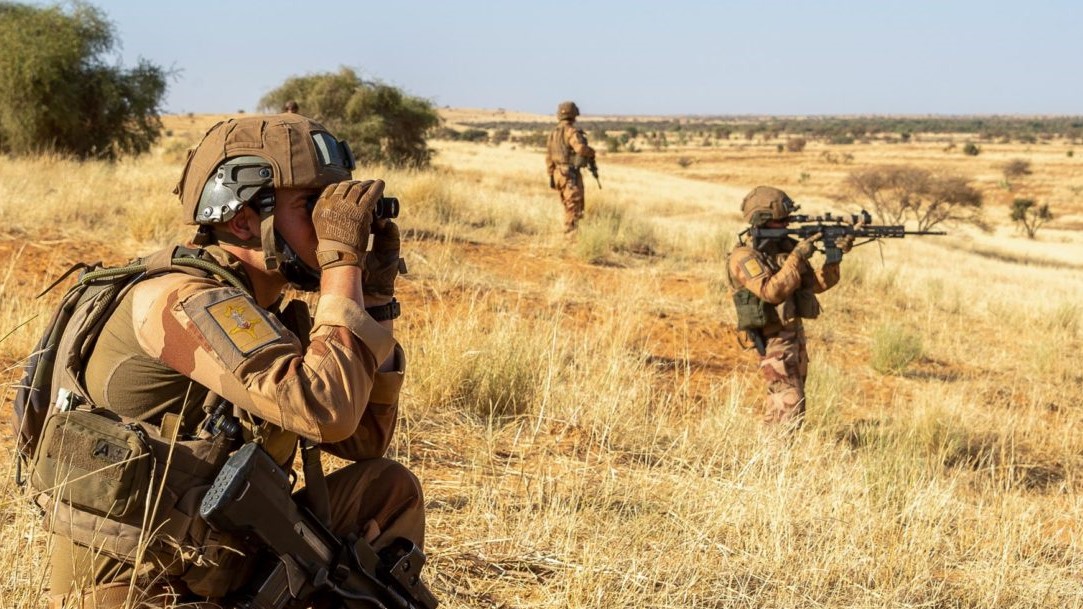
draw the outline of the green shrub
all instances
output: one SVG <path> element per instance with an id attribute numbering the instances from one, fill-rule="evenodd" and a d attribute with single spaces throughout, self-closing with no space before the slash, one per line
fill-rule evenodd
<path id="1" fill-rule="evenodd" d="M 124 70 L 111 58 L 119 44 L 112 26 L 102 11 L 88 4 L 75 2 L 67 12 L 59 6 L 43 8 L 0 1 L 0 152 L 22 155 L 52 151 L 88 159 L 92 157 L 114 159 L 123 154 L 141 154 L 160 138 L 161 126 L 158 108 L 166 89 L 166 73 L 162 68 L 142 59 L 135 68 Z"/>
<path id="2" fill-rule="evenodd" d="M 873 334 L 872 356 L 871 365 L 873 369 L 882 374 L 898 374 L 902 372 L 913 362 L 922 356 L 923 348 L 920 336 L 909 332 L 902 327 L 890 324 L 886 324 L 879 327 Z"/>
<path id="3" fill-rule="evenodd" d="M 979 155 L 981 151 L 979 147 L 975 144 L 971 142 L 967 142 L 964 146 L 963 151 L 965 155 L 971 156 L 975 156 Z"/>
<path id="4" fill-rule="evenodd" d="M 483 143 L 488 141 L 489 137 L 488 133 L 485 129 L 470 128 L 463 131 L 460 135 L 460 140 L 465 141 L 479 143 Z"/>
<path id="5" fill-rule="evenodd" d="M 1048 204 L 1038 204 L 1034 199 L 1016 198 L 1013 202 L 1010 214 L 1010 218 L 1018 227 L 1024 231 L 1029 239 L 1034 239 L 1039 229 L 1054 218 Z"/>
<path id="6" fill-rule="evenodd" d="M 296 100 L 304 113 L 317 119 L 338 136 L 348 141 L 361 164 L 384 164 L 396 167 L 423 167 L 430 163 L 433 153 L 426 143 L 426 135 L 439 124 L 440 118 L 430 101 L 405 94 L 397 88 L 380 82 L 362 80 L 352 69 L 343 68 L 338 72 L 288 78 L 282 85 L 265 95 L 259 102 L 261 110 L 275 112 L 288 100 Z"/>

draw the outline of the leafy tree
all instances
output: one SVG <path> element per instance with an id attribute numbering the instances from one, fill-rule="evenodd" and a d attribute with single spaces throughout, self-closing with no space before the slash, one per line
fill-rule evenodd
<path id="1" fill-rule="evenodd" d="M 160 67 L 141 59 L 134 69 L 124 70 L 109 56 L 118 45 L 113 27 L 100 10 L 82 2 L 72 3 L 68 12 L 58 6 L 41 8 L 22 4 L 0 1 L 0 152 L 21 155 L 52 151 L 88 158 L 92 157 L 114 159 L 121 155 L 145 153 L 159 137 L 161 130 L 159 106 L 166 89 L 166 72 Z"/>
<path id="2" fill-rule="evenodd" d="M 1054 217 L 1047 204 L 1039 205 L 1032 199 L 1017 198 L 1013 201 L 1010 218 L 1019 228 L 1023 229 L 1029 239 L 1035 239 L 1037 231 Z"/>
<path id="3" fill-rule="evenodd" d="M 919 230 L 927 230 L 945 221 L 962 221 L 984 226 L 980 214 L 982 203 L 982 194 L 963 177 L 934 173 L 924 168 L 891 165 L 868 168 L 852 172 L 845 181 L 850 190 L 867 200 L 880 217 L 891 223 L 902 223 L 907 217 L 916 220 Z"/>
<path id="4" fill-rule="evenodd" d="M 424 99 L 407 95 L 397 88 L 380 82 L 362 80 L 352 69 L 343 67 L 336 73 L 326 73 L 289 78 L 280 86 L 265 95 L 258 103 L 262 111 L 276 111 L 289 99 L 297 100 L 303 114 L 310 115 L 349 143 L 361 163 L 385 163 L 392 166 L 421 167 L 428 165 L 434 153 L 425 142 L 428 132 L 439 125 L 440 119 L 432 103 Z"/>

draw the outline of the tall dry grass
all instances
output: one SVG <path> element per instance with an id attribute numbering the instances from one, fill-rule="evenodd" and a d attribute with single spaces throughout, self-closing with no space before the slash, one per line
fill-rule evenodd
<path id="1" fill-rule="evenodd" d="M 361 174 L 383 176 L 400 200 L 410 273 L 399 281 L 404 312 L 395 329 L 410 358 L 399 429 L 392 453 L 419 474 L 427 494 L 429 580 L 446 607 L 1083 607 L 1080 481 L 1083 380 L 1073 360 L 1081 345 L 1078 297 L 1083 281 L 1078 265 L 1025 265 L 975 248 L 967 238 L 912 240 L 858 248 L 844 261 L 844 283 L 824 296 L 825 314 L 808 325 L 812 358 L 807 426 L 793 437 L 777 437 L 756 420 L 763 388 L 751 355 L 735 350 L 722 259 L 741 223 L 735 209 L 747 186 L 786 178 L 791 167 L 770 175 L 752 153 L 733 152 L 728 183 L 671 174 L 631 157 L 602 159 L 603 191 L 588 185 L 585 230 L 575 242 L 561 236 L 561 206 L 546 185 L 540 151 L 448 142 L 440 145 L 436 169 L 424 173 L 367 168 Z M 69 253 L 108 255 L 118 261 L 169 238 L 166 216 L 140 216 L 134 201 L 155 202 L 156 214 L 176 208 L 168 193 L 180 167 L 161 155 L 119 166 L 80 165 L 60 160 L 0 161 L 0 204 L 7 219 L 16 200 L 39 202 L 0 243 L 24 254 L 0 273 L 0 337 L 0 358 L 17 363 L 38 331 L 18 324 L 48 306 L 31 298 Z M 1 483 L 0 607 L 38 607 L 46 562 L 36 514 L 5 475 Z M 902 336 L 920 336 L 921 349 L 906 366 L 876 371 L 876 329 L 890 326 Z M 48 188 L 13 178 L 41 167 L 66 178 Z M 998 252 L 1025 252 L 1032 245 L 1004 234 Z M 1066 259 L 1081 252 L 1073 234 L 1056 251 Z M 44 254 L 32 244 L 48 238 L 55 253 Z M 651 252 L 626 244 L 648 242 Z"/>

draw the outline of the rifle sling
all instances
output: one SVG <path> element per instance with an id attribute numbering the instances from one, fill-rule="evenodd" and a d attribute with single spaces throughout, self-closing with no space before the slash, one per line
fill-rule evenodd
<path id="1" fill-rule="evenodd" d="M 318 445 L 304 438 L 301 443 L 301 449 L 303 468 L 305 477 L 306 503 L 308 508 L 317 519 L 327 527 L 331 527 L 330 514 L 330 502 L 328 488 L 321 461 L 321 451 Z"/>

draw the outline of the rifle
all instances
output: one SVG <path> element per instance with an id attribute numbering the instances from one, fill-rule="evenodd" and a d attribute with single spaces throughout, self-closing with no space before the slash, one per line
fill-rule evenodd
<path id="1" fill-rule="evenodd" d="M 847 236 L 868 239 L 853 246 L 861 245 L 883 238 L 903 238 L 908 235 L 946 235 L 946 231 L 909 231 L 902 225 L 874 225 L 870 214 L 863 209 L 859 214 L 855 214 L 848 217 L 829 214 L 821 216 L 793 215 L 786 220 L 787 224 L 798 225 L 775 228 L 769 227 L 751 227 L 740 233 L 739 237 L 749 234 L 754 241 L 754 247 L 759 241 L 789 237 L 805 239 L 818 233 L 822 236 L 818 240 L 827 259 L 826 263 L 839 263 L 844 253 L 837 245 L 838 240 Z"/>
<path id="2" fill-rule="evenodd" d="M 596 159 L 592 158 L 587 162 L 587 167 L 590 172 L 593 176 L 600 189 L 602 189 L 599 177 L 598 169 Z"/>
<path id="3" fill-rule="evenodd" d="M 248 443 L 229 458 L 202 500 L 199 515 L 216 530 L 232 532 L 259 541 L 272 556 L 268 572 L 254 580 L 254 585 L 229 605 L 244 609 L 282 609 L 295 600 L 306 601 L 319 591 L 335 594 L 346 609 L 436 609 L 438 602 L 419 577 L 426 556 L 411 542 L 401 538 L 378 553 L 362 538 L 344 540 L 334 535 L 306 509 L 299 507 L 290 496 L 290 478 L 257 443 Z"/>

